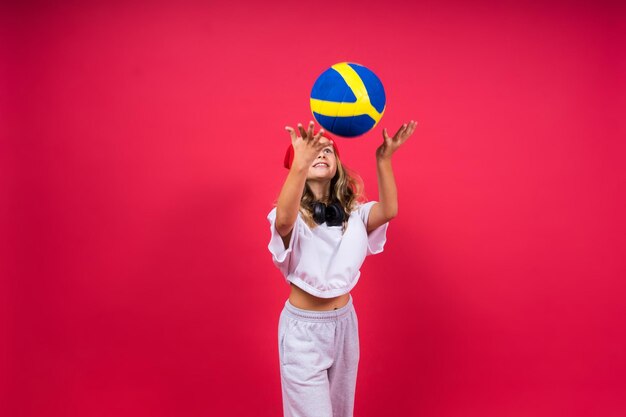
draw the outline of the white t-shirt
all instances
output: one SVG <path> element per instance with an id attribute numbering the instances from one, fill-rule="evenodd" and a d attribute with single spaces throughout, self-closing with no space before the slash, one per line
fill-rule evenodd
<path id="1" fill-rule="evenodd" d="M 356 284 L 360 275 L 360 268 L 366 256 L 381 253 L 386 241 L 387 222 L 367 235 L 367 222 L 370 210 L 377 201 L 369 201 L 356 207 L 350 215 L 345 233 L 342 236 L 342 226 L 328 226 L 324 223 L 312 229 L 306 223 L 299 212 L 292 232 L 288 248 L 285 249 L 283 241 L 275 227 L 276 207 L 271 210 L 267 217 L 270 223 L 271 238 L 268 248 L 272 255 L 274 263 L 284 276 L 287 282 L 291 282 L 308 293 L 321 298 L 330 298 L 348 293 Z"/>

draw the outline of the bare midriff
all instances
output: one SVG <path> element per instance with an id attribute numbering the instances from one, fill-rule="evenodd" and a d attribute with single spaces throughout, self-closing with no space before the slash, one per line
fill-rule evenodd
<path id="1" fill-rule="evenodd" d="M 311 295 L 290 282 L 291 290 L 289 297 L 289 302 L 295 307 L 306 310 L 321 311 L 327 311 L 340 308 L 346 305 L 350 299 L 350 295 L 349 293 L 339 296 L 331 298 L 322 298 Z"/>

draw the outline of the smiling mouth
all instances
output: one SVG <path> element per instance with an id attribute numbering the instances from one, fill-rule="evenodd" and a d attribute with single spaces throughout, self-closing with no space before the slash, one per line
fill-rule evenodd
<path id="1" fill-rule="evenodd" d="M 313 166 L 315 168 L 324 167 L 322 168 L 327 168 L 329 167 L 328 164 L 323 163 L 319 163 Z"/>

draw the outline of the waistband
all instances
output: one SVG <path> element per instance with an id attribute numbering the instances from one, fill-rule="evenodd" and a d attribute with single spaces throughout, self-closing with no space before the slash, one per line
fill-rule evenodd
<path id="1" fill-rule="evenodd" d="M 287 300 L 285 304 L 284 312 L 293 318 L 300 320 L 316 322 L 330 322 L 337 321 L 347 316 L 353 309 L 353 299 L 350 293 L 348 303 L 344 306 L 335 310 L 323 311 L 304 310 L 294 306 Z"/>

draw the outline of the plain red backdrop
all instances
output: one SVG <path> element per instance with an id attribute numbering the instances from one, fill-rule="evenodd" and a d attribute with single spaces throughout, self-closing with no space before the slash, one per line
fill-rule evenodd
<path id="1" fill-rule="evenodd" d="M 534 416 L 626 416 L 626 261 L 625 183 L 626 45 L 624 7 L 604 2 L 423 2 L 319 2 L 302 4 L 253 2 L 25 3 L 2 7 L 0 168 L 2 247 L 0 324 L 6 343 L 0 343 L 3 416 L 278 416 L 282 413 L 277 346 L 277 319 L 289 289 L 270 259 L 268 214 L 287 174 L 281 162 L 289 138 L 283 127 L 310 120 L 308 96 L 315 77 L 335 62 L 350 61 L 368 65 L 384 82 L 388 100 L 384 118 L 372 132 L 358 139 L 339 139 L 344 161 L 363 176 L 369 199 L 378 199 L 374 153 L 384 126 L 393 131 L 413 117 L 420 124 L 393 161 L 399 192 L 399 216 L 391 222 L 384 253 L 366 259 L 358 287 L 352 292 L 360 321 L 361 355 L 355 416 Z"/>

